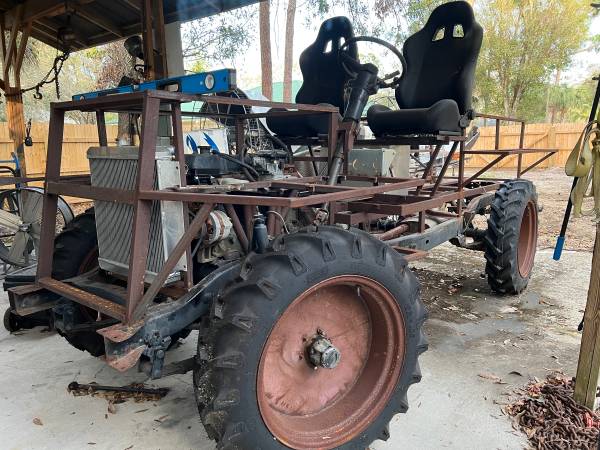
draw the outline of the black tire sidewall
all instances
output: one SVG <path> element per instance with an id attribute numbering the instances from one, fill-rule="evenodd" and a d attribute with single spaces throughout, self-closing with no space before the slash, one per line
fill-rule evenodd
<path id="1" fill-rule="evenodd" d="M 535 232 L 537 237 L 539 223 L 538 210 L 538 200 L 535 187 L 529 180 L 516 179 L 502 184 L 495 196 L 492 206 L 492 212 L 488 220 L 488 231 L 485 238 L 486 271 L 490 287 L 498 293 L 507 294 L 519 294 L 527 287 L 533 271 L 533 266 L 524 277 L 519 270 L 519 253 L 518 249 L 522 223 L 527 206 L 531 202 L 533 202 L 533 212 L 536 216 L 536 227 Z M 493 230 L 500 230 L 503 234 L 498 234 Z M 534 258 L 536 250 L 534 249 Z"/>
<path id="2" fill-rule="evenodd" d="M 404 259 L 384 244 L 365 233 L 355 230 L 344 239 L 358 239 L 362 242 L 360 256 L 355 253 L 352 246 L 339 241 L 340 230 L 324 227 L 319 229 L 320 235 L 331 241 L 336 254 L 334 260 L 318 262 L 320 250 L 314 242 L 286 246 L 305 267 L 304 273 L 294 274 L 281 263 L 279 257 L 263 258 L 245 282 L 252 285 L 267 281 L 276 286 L 278 294 L 270 298 L 258 289 L 252 289 L 252 293 L 243 289 L 234 290 L 224 302 L 241 302 L 245 297 L 249 308 L 260 318 L 250 333 L 244 333 L 247 339 L 242 339 L 239 332 L 219 332 L 214 348 L 218 351 L 232 348 L 244 355 L 243 369 L 235 371 L 220 370 L 213 372 L 213 383 L 227 385 L 229 390 L 233 385 L 239 392 L 239 405 L 228 412 L 230 423 L 243 422 L 247 430 L 243 448 L 282 448 L 264 424 L 257 402 L 257 375 L 264 345 L 275 325 L 289 305 L 309 287 L 334 277 L 345 275 L 359 275 L 375 281 L 386 288 L 395 298 L 403 316 L 405 328 L 405 358 L 399 379 L 388 403 L 378 418 L 349 443 L 339 448 L 365 448 L 379 437 L 393 415 L 399 412 L 400 397 L 405 397 L 407 388 L 413 380 L 418 354 L 417 347 L 422 344 L 421 327 L 424 320 L 424 311 L 422 305 L 414 300 L 419 297 L 419 288 L 417 280 L 407 267 Z M 386 252 L 385 263 L 381 264 L 381 252 Z M 214 376 L 226 378 L 218 381 Z M 255 264 L 251 258 L 248 264 Z"/>

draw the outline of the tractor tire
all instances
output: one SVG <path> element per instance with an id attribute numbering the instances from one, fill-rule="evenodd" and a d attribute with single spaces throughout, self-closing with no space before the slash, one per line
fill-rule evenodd
<path id="1" fill-rule="evenodd" d="M 502 294 L 519 294 L 527 287 L 533 268 L 537 246 L 538 226 L 538 212 L 537 195 L 535 187 L 530 181 L 518 179 L 503 183 L 496 193 L 492 204 L 485 241 L 486 272 L 489 286 L 495 291 Z"/>
<path id="2" fill-rule="evenodd" d="M 242 264 L 239 278 L 213 303 L 210 324 L 199 336 L 194 385 L 199 412 L 208 436 L 217 441 L 218 449 L 298 449 L 321 448 L 364 449 L 377 439 L 388 440 L 388 425 L 394 414 L 407 412 L 407 389 L 421 379 L 417 357 L 428 348 L 422 326 L 426 318 L 426 310 L 420 299 L 420 286 L 404 259 L 390 247 L 357 228 L 346 231 L 336 227 L 325 226 L 305 228 L 295 233 L 278 237 L 264 254 L 250 254 Z"/>
<path id="3" fill-rule="evenodd" d="M 10 307 L 4 312 L 3 322 L 4 328 L 11 333 L 17 332 L 22 329 L 22 327 L 19 321 L 20 317 L 13 313 Z"/>
<path id="4" fill-rule="evenodd" d="M 98 264 L 98 248 L 94 210 L 88 210 L 82 214 L 74 218 L 55 239 L 53 262 L 53 278 L 60 280 L 71 278 L 94 269 Z M 96 357 L 104 355 L 105 349 L 103 337 L 93 331 L 68 332 L 57 330 L 72 346 L 82 351 L 86 351 Z M 95 319 L 96 312 L 84 306 L 78 306 L 75 321 L 88 322 Z"/>

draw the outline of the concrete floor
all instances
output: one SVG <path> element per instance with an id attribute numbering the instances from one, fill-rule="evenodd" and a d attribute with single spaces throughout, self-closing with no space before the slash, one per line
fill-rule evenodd
<path id="1" fill-rule="evenodd" d="M 444 245 L 413 267 L 423 285 L 423 297 L 430 310 L 430 318 L 426 326 L 431 348 L 421 358 L 423 381 L 409 390 L 410 409 L 406 415 L 396 416 L 391 423 L 391 438 L 385 443 L 379 441 L 373 444 L 372 449 L 518 449 L 526 446 L 524 436 L 514 430 L 500 409 L 513 389 L 526 383 L 530 376 L 542 378 L 550 371 L 559 369 L 568 374 L 575 374 L 580 336 L 576 331 L 585 303 L 591 259 L 591 253 L 566 252 L 560 262 L 553 262 L 550 250 L 538 251 L 535 273 L 528 290 L 519 297 L 499 297 L 491 293 L 482 275 L 484 263 L 480 254 Z M 190 374 L 157 381 L 156 385 L 172 388 L 170 394 L 160 402 L 135 403 L 131 400 L 118 406 L 115 414 L 107 413 L 107 401 L 101 398 L 75 397 L 67 393 L 66 386 L 72 381 L 119 385 L 144 379 L 138 373 L 118 374 L 100 361 L 72 348 L 59 335 L 32 330 L 11 336 L 2 328 L 0 337 L 0 448 L 13 449 L 137 449 L 214 449 L 200 425 L 194 402 Z M 172 359 L 186 357 L 194 351 L 195 339 L 190 336 L 183 346 L 169 353 Z M 500 377 L 505 384 L 494 383 L 490 376 Z M 41 425 L 33 423 L 36 417 Z"/>

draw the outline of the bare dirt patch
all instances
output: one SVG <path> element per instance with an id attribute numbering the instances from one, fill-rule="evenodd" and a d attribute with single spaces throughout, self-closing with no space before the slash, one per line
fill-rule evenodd
<path id="1" fill-rule="evenodd" d="M 539 227 L 538 248 L 553 248 L 560 230 L 572 183 L 572 178 L 566 176 L 562 168 L 534 170 L 525 174 L 524 178 L 533 182 L 537 190 L 540 204 L 543 208 L 539 218 Z M 590 217 L 583 217 L 577 218 L 571 217 L 568 227 L 564 250 L 589 251 L 593 250 L 595 235 L 595 227 Z M 511 178 L 515 176 L 516 171 L 489 171 L 489 177 Z"/>

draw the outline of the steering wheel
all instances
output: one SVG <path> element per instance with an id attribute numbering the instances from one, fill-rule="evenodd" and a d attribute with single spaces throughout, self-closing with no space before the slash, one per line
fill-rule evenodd
<path id="1" fill-rule="evenodd" d="M 358 36 L 347 39 L 338 51 L 338 56 L 344 71 L 348 74 L 350 78 L 355 78 L 361 67 L 361 62 L 349 55 L 347 50 L 350 45 L 359 42 L 370 42 L 375 43 L 384 47 L 391 51 L 400 60 L 402 67 L 402 73 L 396 71 L 386 75 L 381 78 L 378 78 L 378 84 L 382 87 L 395 87 L 399 82 L 401 76 L 406 72 L 407 68 L 406 60 L 401 52 L 393 45 L 379 38 L 367 36 Z M 393 80 L 390 82 L 387 80 Z"/>

